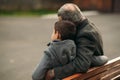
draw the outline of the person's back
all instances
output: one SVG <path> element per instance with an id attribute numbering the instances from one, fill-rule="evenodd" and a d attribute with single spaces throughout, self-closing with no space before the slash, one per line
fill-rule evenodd
<path id="1" fill-rule="evenodd" d="M 55 23 L 55 25 L 53 33 L 51 37 L 52 41 L 48 46 L 48 47 L 44 52 L 43 56 L 40 63 L 35 70 L 32 76 L 33 80 L 45 80 L 45 75 L 48 69 L 51 69 L 58 66 L 62 66 L 68 63 L 73 60 L 76 56 L 76 46 L 73 40 L 75 36 L 76 32 L 76 27 L 72 22 L 68 21 L 59 21 Z"/>
<path id="2" fill-rule="evenodd" d="M 79 42 L 83 40 L 80 39 L 79 41 L 79 38 L 90 40 L 88 41 L 84 40 L 84 42 L 87 44 L 88 43 L 91 45 L 85 45 L 84 43 L 84 45 L 80 44 L 77 46 L 87 46 L 85 47 L 89 46 L 87 47 L 90 48 L 91 51 L 93 46 L 94 51 L 93 55 L 98 56 L 99 55 L 103 55 L 104 51 L 103 53 L 103 44 L 101 36 L 98 29 L 97 30 L 96 26 L 92 23 L 88 21 L 90 20 L 86 19 L 84 21 L 83 20 L 81 25 L 81 23 L 77 25 L 77 30 L 76 41 L 75 39 L 76 43 L 81 43 Z"/>
<path id="3" fill-rule="evenodd" d="M 108 61 L 105 60 L 104 62 L 99 60 L 101 60 L 100 58 L 102 57 L 98 57 L 98 59 L 95 58 L 98 56 L 100 56 L 105 57 L 101 55 L 104 55 L 103 48 L 103 44 L 101 36 L 98 29 L 97 30 L 96 26 L 92 23 L 88 21 L 90 20 L 86 19 L 81 22 L 77 24 L 77 32 L 76 39 L 75 41 L 77 45 L 76 44 L 77 48 L 77 53 L 80 53 L 77 55 L 83 55 L 80 57 L 83 57 L 88 64 L 87 63 L 86 66 L 88 65 L 89 68 L 89 64 L 92 68 L 92 66 L 98 66 L 102 65 Z M 84 71 L 84 68 L 88 68 L 86 67 L 83 67 L 83 69 Z M 89 62 L 90 60 L 90 63 Z"/>
<path id="4" fill-rule="evenodd" d="M 49 67 L 50 65 L 51 67 L 51 68 L 59 66 L 62 66 L 68 63 L 74 59 L 76 55 L 76 46 L 73 40 L 63 40 L 61 41 L 58 40 L 51 42 L 48 48 L 45 52 L 45 54 L 47 54 L 51 59 Z"/>

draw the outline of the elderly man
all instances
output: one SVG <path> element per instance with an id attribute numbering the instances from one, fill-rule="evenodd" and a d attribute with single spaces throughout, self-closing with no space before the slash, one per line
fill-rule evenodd
<path id="1" fill-rule="evenodd" d="M 71 3 L 66 3 L 68 4 L 64 4 L 58 11 L 58 14 L 59 20 L 66 20 L 74 22 L 76 24 L 77 30 L 75 41 L 77 48 L 76 58 L 71 62 L 66 65 L 62 66 L 56 67 L 48 71 L 46 76 L 46 80 L 52 80 L 53 78 L 57 79 L 61 79 L 65 77 L 69 76 L 76 73 L 82 73 L 87 72 L 90 67 L 99 66 L 105 64 L 108 60 L 109 59 L 105 56 L 104 55 L 103 49 L 103 45 L 101 37 L 101 35 L 100 35 L 98 30 L 95 25 L 88 20 L 82 13 L 80 9 L 76 5 Z"/>

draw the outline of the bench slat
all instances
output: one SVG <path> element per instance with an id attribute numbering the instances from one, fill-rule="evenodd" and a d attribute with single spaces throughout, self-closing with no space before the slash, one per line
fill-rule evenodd
<path id="1" fill-rule="evenodd" d="M 120 74 L 120 65 L 117 65 L 116 67 L 108 69 L 108 71 L 106 71 L 100 74 L 94 76 L 86 80 L 109 80 L 115 76 L 119 74 Z"/>
<path id="2" fill-rule="evenodd" d="M 111 79 L 112 80 L 120 80 L 120 74 Z"/>
<path id="3" fill-rule="evenodd" d="M 102 66 L 98 67 L 96 67 L 89 69 L 87 73 L 85 73 L 79 74 L 81 73 L 75 74 L 73 75 L 63 79 L 64 80 L 85 80 L 83 79 L 91 80 L 95 80 L 99 78 L 99 80 L 102 76 L 104 80 L 106 80 L 104 78 L 106 77 L 104 76 L 110 73 L 111 73 L 113 74 L 110 74 L 114 76 L 120 73 L 118 72 L 120 71 L 116 72 L 118 71 L 116 70 L 120 70 L 120 57 L 118 57 L 109 61 L 108 62 L 108 63 Z M 113 72 L 116 71 L 115 73 L 112 73 Z M 106 78 L 108 78 L 107 76 Z"/>

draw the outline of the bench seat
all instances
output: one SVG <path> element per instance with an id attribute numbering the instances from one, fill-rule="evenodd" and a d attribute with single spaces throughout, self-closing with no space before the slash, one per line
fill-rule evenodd
<path id="1" fill-rule="evenodd" d="M 87 73 L 85 73 L 79 74 L 81 73 L 75 74 L 73 75 L 65 78 L 62 80 L 120 80 L 120 57 L 118 57 L 116 58 L 109 61 L 107 61 L 109 62 L 104 65 L 97 67 L 96 67 L 89 69 Z"/>

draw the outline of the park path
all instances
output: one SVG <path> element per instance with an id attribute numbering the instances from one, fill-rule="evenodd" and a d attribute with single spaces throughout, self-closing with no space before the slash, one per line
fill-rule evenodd
<path id="1" fill-rule="evenodd" d="M 54 18 L 41 17 L 37 16 L 33 17 L 11 17 L 7 16 L 9 17 L 0 17 L 0 80 L 32 80 L 31 77 L 32 72 L 37 63 L 40 61 L 40 57 L 42 56 L 43 51 L 46 47 L 46 44 L 50 41 L 50 37 L 52 32 L 53 25 L 54 27 L 54 22 L 57 21 L 57 18 L 53 17 Z M 91 21 L 95 23 L 98 28 L 99 28 L 103 38 L 104 45 L 104 49 L 105 55 L 107 55 L 109 58 L 110 59 L 120 56 L 120 14 L 99 14 L 95 15 L 87 15 L 87 16 Z"/>

